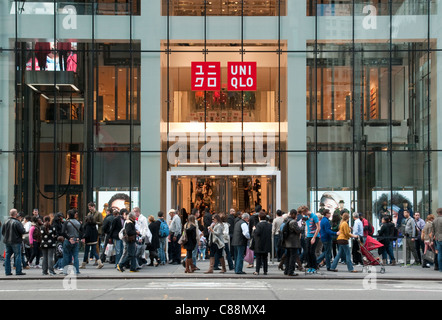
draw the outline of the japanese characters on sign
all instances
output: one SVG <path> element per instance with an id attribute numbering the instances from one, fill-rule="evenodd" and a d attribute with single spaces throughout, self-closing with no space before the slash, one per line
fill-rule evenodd
<path id="1" fill-rule="evenodd" d="M 191 79 L 192 91 L 217 91 L 221 90 L 221 69 L 220 62 L 192 62 L 191 71 Z"/>

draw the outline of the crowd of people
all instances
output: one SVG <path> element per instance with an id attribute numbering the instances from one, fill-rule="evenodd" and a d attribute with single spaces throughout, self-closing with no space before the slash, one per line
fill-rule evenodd
<path id="1" fill-rule="evenodd" d="M 88 211 L 83 221 L 79 221 L 79 212 L 75 209 L 68 210 L 66 217 L 61 213 L 42 217 L 36 208 L 30 217 L 11 208 L 9 219 L 2 225 L 2 235 L 5 246 L 5 275 L 12 275 L 11 260 L 13 256 L 16 275 L 24 275 L 23 269 L 41 268 L 43 275 L 55 275 L 57 270 L 68 275 L 68 266 L 72 265 L 76 274 L 93 262 L 96 269 L 102 269 L 106 260 L 119 271 L 137 272 L 144 266 L 159 266 L 167 264 L 183 265 L 185 274 L 200 270 L 197 265 L 199 261 L 209 259 L 209 268 L 203 273 L 210 274 L 217 270 L 226 274 L 227 268 L 236 274 L 245 274 L 244 268 L 254 268 L 253 275 L 267 274 L 269 257 L 273 254 L 279 263 L 278 268 L 287 276 L 297 276 L 296 270 L 315 275 L 321 267 L 330 272 L 337 272 L 338 263 L 346 264 L 349 272 L 357 272 L 354 266 L 364 262 L 359 245 L 363 245 L 368 236 L 375 236 L 382 245 L 378 251 L 383 264 L 397 264 L 392 245 L 402 238 L 405 243 L 405 264 L 410 265 L 412 254 L 415 264 L 428 269 L 432 263 L 437 271 L 442 258 L 439 253 L 442 248 L 442 208 L 436 210 L 437 217 L 431 214 L 423 221 L 418 213 L 411 214 L 406 209 L 400 224 L 387 212 L 381 216 L 381 224 L 378 234 L 374 235 L 374 228 L 362 214 L 352 213 L 336 211 L 332 213 L 327 209 L 321 208 L 320 212 L 314 213 L 305 205 L 286 213 L 278 210 L 274 219 L 258 205 L 252 213 L 230 210 L 228 214 L 211 212 L 207 209 L 202 212 L 195 208 L 190 214 L 185 216 L 173 209 L 168 212 L 169 219 L 160 211 L 156 218 L 151 215 L 146 218 L 138 207 L 130 211 L 109 206 L 104 213 L 97 211 L 94 203 L 88 203 Z M 84 247 L 83 261 L 79 263 L 79 250 Z M 183 249 L 186 253 L 183 260 L 181 254 Z"/>
<path id="2" fill-rule="evenodd" d="M 232 208 L 228 214 L 210 212 L 206 209 L 202 214 L 195 208 L 189 216 L 181 231 L 177 212 L 171 210 L 170 214 L 176 225 L 172 242 L 172 256 L 179 257 L 180 243 L 187 253 L 184 264 L 186 274 L 199 270 L 196 264 L 200 257 L 210 259 L 209 269 L 204 273 L 213 273 L 215 269 L 225 274 L 227 261 L 229 269 L 237 274 L 244 274 L 244 262 L 248 263 L 247 268 L 255 268 L 253 274 L 259 275 L 261 271 L 267 275 L 269 255 L 273 254 L 279 263 L 278 268 L 288 276 L 297 276 L 295 269 L 311 274 L 316 274 L 321 267 L 330 272 L 337 272 L 338 263 L 346 264 L 349 272 L 356 273 L 354 265 L 364 265 L 364 258 L 360 246 L 364 245 L 367 237 L 375 237 L 380 244 L 378 250 L 379 264 L 396 266 L 396 259 L 393 249 L 393 243 L 405 242 L 404 257 L 406 267 L 411 265 L 411 254 L 414 259 L 414 265 L 420 265 L 424 268 L 429 268 L 432 264 L 437 271 L 442 258 L 438 253 L 442 248 L 442 208 L 437 210 L 437 218 L 431 213 L 424 222 L 419 213 L 412 214 L 407 210 L 403 210 L 403 216 L 400 220 L 387 210 L 381 217 L 382 223 L 376 236 L 374 227 L 361 213 L 336 210 L 333 213 L 321 206 L 320 212 L 314 213 L 305 205 L 286 213 L 278 210 L 274 219 L 270 216 L 258 205 L 253 213 L 237 212 Z M 171 263 L 179 264 L 178 260 Z"/>

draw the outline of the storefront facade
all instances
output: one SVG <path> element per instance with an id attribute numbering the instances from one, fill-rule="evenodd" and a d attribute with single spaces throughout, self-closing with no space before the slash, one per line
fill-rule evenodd
<path id="1" fill-rule="evenodd" d="M 345 1 L 307 0 L 235 1 L 116 0 L 112 1 L 3 1 L 0 5 L 0 207 L 3 216 L 13 207 L 29 213 L 36 206 L 45 214 L 77 208 L 84 213 L 88 202 L 95 201 L 101 211 L 105 203 L 112 205 L 140 206 L 145 215 L 176 208 L 190 210 L 195 207 L 227 212 L 231 208 L 250 211 L 258 204 L 272 214 L 278 209 L 286 211 L 307 203 L 316 212 L 321 202 L 333 210 L 342 199 L 345 207 L 375 218 L 385 201 L 389 210 L 398 211 L 405 202 L 424 216 L 439 207 L 439 169 L 442 165 L 440 115 L 442 83 L 437 81 L 442 9 L 440 0 L 351 0 Z"/>

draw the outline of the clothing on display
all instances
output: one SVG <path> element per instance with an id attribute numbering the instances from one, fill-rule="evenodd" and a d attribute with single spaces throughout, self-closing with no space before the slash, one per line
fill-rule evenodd
<path id="1" fill-rule="evenodd" d="M 46 70 L 47 64 L 47 58 L 48 56 L 51 52 L 51 46 L 49 42 L 36 42 L 35 47 L 35 54 L 40 70 Z"/>
<path id="2" fill-rule="evenodd" d="M 57 47 L 59 58 L 59 62 L 60 70 L 65 71 L 67 70 L 68 62 L 68 58 L 71 52 L 72 46 L 70 42 L 59 42 L 58 44 L 57 42 Z"/>

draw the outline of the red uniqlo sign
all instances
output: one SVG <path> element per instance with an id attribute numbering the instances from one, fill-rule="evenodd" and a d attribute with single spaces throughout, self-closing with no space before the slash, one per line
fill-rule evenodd
<path id="1" fill-rule="evenodd" d="M 191 84 L 192 91 L 221 91 L 221 69 L 220 62 L 192 62 L 191 69 L 191 78 L 192 86 Z"/>
<path id="2" fill-rule="evenodd" d="M 228 62 L 228 91 L 257 91 L 257 62 Z"/>

